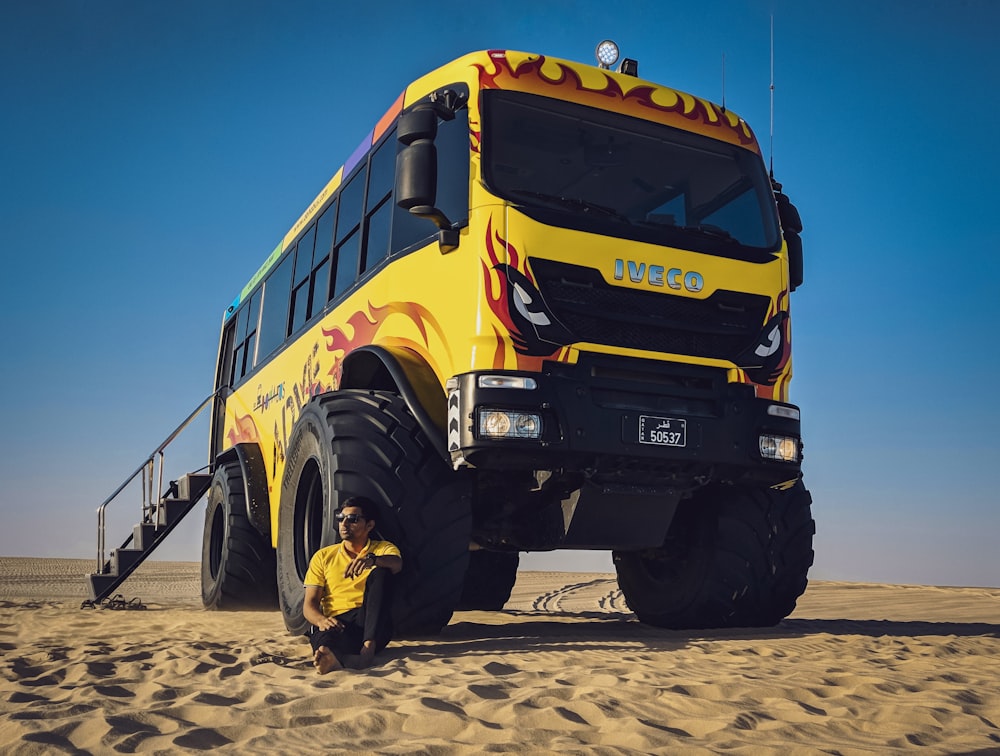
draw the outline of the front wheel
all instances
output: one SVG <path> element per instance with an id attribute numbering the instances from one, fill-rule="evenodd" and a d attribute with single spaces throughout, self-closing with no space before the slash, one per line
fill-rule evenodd
<path id="1" fill-rule="evenodd" d="M 675 629 L 774 626 L 794 610 L 797 600 L 806 588 L 808 570 L 813 560 L 812 539 L 816 529 L 811 514 L 811 496 L 800 481 L 787 491 L 718 485 L 705 488 L 680 506 L 662 547 L 644 551 L 614 553 L 614 559 L 620 587 L 629 606 L 643 623 Z"/>
<path id="2" fill-rule="evenodd" d="M 389 391 L 342 390 L 316 397 L 305 406 L 289 438 L 279 514 L 278 551 L 279 596 L 287 629 L 296 635 L 309 631 L 301 610 L 304 597 L 303 581 L 311 557 L 318 549 L 340 540 L 333 515 L 347 497 L 364 495 L 379 506 L 375 536 L 395 543 L 402 553 L 403 571 L 396 577 L 391 608 L 396 636 L 429 635 L 437 632 L 448 622 L 459 599 L 468 563 L 471 525 L 470 488 L 465 477 L 451 469 L 430 443 L 403 400 Z"/>
<path id="3" fill-rule="evenodd" d="M 275 553 L 269 542 L 251 525 L 247 515 L 246 501 L 241 468 L 238 462 L 227 462 L 220 465 L 215 472 L 208 495 L 202 549 L 201 582 L 203 605 L 207 608 L 221 610 L 270 610 L 277 606 L 277 595 Z"/>

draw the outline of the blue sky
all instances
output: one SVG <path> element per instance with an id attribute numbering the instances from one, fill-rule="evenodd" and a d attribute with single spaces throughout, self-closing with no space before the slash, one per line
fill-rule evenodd
<path id="1" fill-rule="evenodd" d="M 294 221 L 409 81 L 445 62 L 475 49 L 509 48 L 592 62 L 595 43 L 608 36 L 640 64 L 640 76 L 719 101 L 725 55 L 725 104 L 750 121 L 766 150 L 769 140 L 769 24 L 773 13 L 775 36 L 774 172 L 803 215 L 806 281 L 792 297 L 796 377 L 791 398 L 802 407 L 807 476 L 818 530 L 813 578 L 951 585 L 1000 585 L 1000 501 L 995 480 L 1000 463 L 1000 355 L 1000 232 L 996 222 L 1000 163 L 1000 68 L 994 51 L 1000 4 L 989 0 L 841 2 L 607 2 L 403 3 L 172 1 L 6 2 L 0 8 L 0 220 L 6 242 L 0 284 L 0 390 L 5 406 L 0 431 L 0 555 L 95 557 L 96 507 L 211 390 L 221 313 Z M 201 523 L 195 513 L 158 553 L 159 558 L 198 559 Z M 166 461 L 173 476 L 204 464 L 207 430 L 199 428 Z M 525 561 L 535 567 L 611 569 L 608 557 L 562 552 Z M 119 502 L 109 540 L 120 541 L 138 518 L 138 504 Z"/>

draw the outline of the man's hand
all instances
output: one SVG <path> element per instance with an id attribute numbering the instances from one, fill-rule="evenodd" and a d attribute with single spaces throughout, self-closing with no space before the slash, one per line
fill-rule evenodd
<path id="1" fill-rule="evenodd" d="M 333 617 L 323 617 L 316 625 L 317 629 L 321 631 L 327 631 L 329 630 L 341 632 L 344 628 L 343 624 Z"/>
<path id="2" fill-rule="evenodd" d="M 321 606 L 321 598 L 323 590 L 320 586 L 312 585 L 306 585 L 303 606 L 303 616 L 308 622 L 319 630 L 332 630 L 336 631 L 343 630 L 343 625 L 334 618 L 325 616 Z"/>
<path id="3" fill-rule="evenodd" d="M 355 578 L 362 574 L 365 570 L 373 568 L 377 558 L 375 554 L 370 552 L 362 556 L 357 557 L 350 563 L 345 571 L 345 578 Z"/>

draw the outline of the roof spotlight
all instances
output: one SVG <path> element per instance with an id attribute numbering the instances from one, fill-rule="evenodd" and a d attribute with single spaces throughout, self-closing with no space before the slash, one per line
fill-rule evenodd
<path id="1" fill-rule="evenodd" d="M 616 43 L 611 40 L 603 40 L 597 47 L 595 53 L 600 68 L 605 69 L 609 69 L 619 59 L 619 49 Z"/>

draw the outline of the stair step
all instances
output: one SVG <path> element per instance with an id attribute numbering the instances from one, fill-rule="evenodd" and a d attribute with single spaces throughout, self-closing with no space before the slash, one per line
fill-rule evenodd
<path id="1" fill-rule="evenodd" d="M 142 549 L 115 549 L 111 555 L 111 574 L 118 576 L 128 574 L 144 557 L 147 552 Z"/>
<path id="2" fill-rule="evenodd" d="M 119 579 L 117 575 L 94 573 L 86 575 L 89 592 L 89 600 L 96 602 L 103 598 L 111 592 L 118 583 Z"/>
<path id="3" fill-rule="evenodd" d="M 188 513 L 193 506 L 193 502 L 187 499 L 165 499 L 161 501 L 157 511 L 157 527 L 171 527 Z"/>
<path id="4" fill-rule="evenodd" d="M 133 544 L 135 548 L 144 551 L 149 551 L 153 546 L 159 531 L 155 524 L 151 523 L 141 523 L 135 525 L 133 529 Z"/>
<path id="5" fill-rule="evenodd" d="M 201 498 L 210 486 L 213 476 L 206 473 L 190 473 L 183 476 L 177 480 L 178 492 L 177 499 L 187 499 L 195 502 Z"/>

